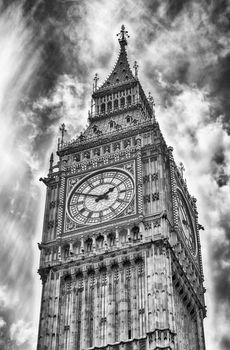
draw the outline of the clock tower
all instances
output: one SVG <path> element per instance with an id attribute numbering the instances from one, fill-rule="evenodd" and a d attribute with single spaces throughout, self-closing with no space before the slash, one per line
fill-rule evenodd
<path id="1" fill-rule="evenodd" d="M 119 34 L 120 53 L 111 74 L 99 88 L 97 74 L 95 78 L 88 127 L 80 136 L 66 144 L 63 139 L 65 128 L 62 124 L 62 137 L 59 141 L 57 153 L 59 159 L 56 165 L 51 154 L 49 172 L 46 178 L 41 179 L 47 187 L 47 191 L 42 242 L 38 245 L 41 252 L 39 272 L 42 282 L 41 308 L 37 350 L 84 350 L 88 349 L 119 350 L 205 350 L 203 320 L 205 316 L 204 293 L 198 218 L 196 199 L 189 194 L 182 170 L 174 162 L 172 147 L 167 146 L 155 118 L 153 98 L 145 95 L 138 77 L 138 65 L 134 63 L 134 73 L 130 68 L 126 50 L 128 34 L 123 25 Z"/>

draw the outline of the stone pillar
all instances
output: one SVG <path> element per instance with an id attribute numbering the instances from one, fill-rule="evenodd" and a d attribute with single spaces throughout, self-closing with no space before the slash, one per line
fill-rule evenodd
<path id="1" fill-rule="evenodd" d="M 97 279 L 95 287 L 95 306 L 94 311 L 95 309 L 94 326 L 94 346 L 100 346 L 100 330 L 101 312 L 100 308 L 101 298 L 101 294 L 100 296 L 101 290 L 101 282 L 100 275 L 99 273 L 96 277 Z"/>
<path id="2" fill-rule="evenodd" d="M 107 302 L 107 344 L 112 344 L 114 341 L 114 330 L 113 332 L 114 324 L 114 305 L 113 286 L 113 274 L 110 267 L 108 274 L 108 286 L 107 291 L 108 295 Z"/>
<path id="3" fill-rule="evenodd" d="M 127 293 L 125 283 L 125 272 L 123 266 L 121 266 L 120 276 L 119 285 L 119 292 L 120 300 L 118 305 L 119 311 L 118 310 L 119 320 L 119 325 L 120 329 L 119 333 L 120 337 L 120 340 L 126 340 L 127 338 L 127 309 L 126 311 L 127 306 L 126 293 Z"/>
<path id="4" fill-rule="evenodd" d="M 138 338 L 139 336 L 139 322 L 138 303 L 137 284 L 137 269 L 136 264 L 132 264 L 131 273 L 131 310 L 132 330 L 132 338 Z"/>
<path id="5" fill-rule="evenodd" d="M 61 245 L 59 245 L 58 248 L 58 260 L 61 261 L 62 259 L 62 252 Z"/>
<path id="6" fill-rule="evenodd" d="M 86 327 L 87 325 L 87 306 L 86 302 L 87 300 L 88 284 L 88 280 L 85 272 L 83 272 L 83 284 L 82 299 L 81 318 L 81 332 L 80 347 L 82 350 L 87 348 L 87 340 L 88 336 Z"/>
<path id="7" fill-rule="evenodd" d="M 132 242 L 131 241 L 131 230 L 129 226 L 127 229 L 128 235 L 127 233 L 128 243 Z"/>
<path id="8" fill-rule="evenodd" d="M 84 253 L 84 237 L 82 234 L 81 239 L 81 245 L 80 252 L 83 253 Z"/>
<path id="9" fill-rule="evenodd" d="M 116 239 L 115 237 L 116 241 L 116 247 L 118 248 L 120 246 L 119 237 L 119 231 L 117 227 L 115 229 L 115 235 Z"/>
<path id="10" fill-rule="evenodd" d="M 197 312 L 197 316 L 196 321 L 197 319 L 197 324 L 198 338 L 199 350 L 205 350 L 205 341 L 204 337 L 203 322 L 202 323 L 203 318 L 203 314 L 202 310 L 198 310 Z"/>
<path id="11" fill-rule="evenodd" d="M 92 243 L 93 253 L 96 254 L 96 236 L 97 235 L 93 234 L 92 239 Z"/>

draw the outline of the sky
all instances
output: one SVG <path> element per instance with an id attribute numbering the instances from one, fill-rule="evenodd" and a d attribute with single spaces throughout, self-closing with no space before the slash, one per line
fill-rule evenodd
<path id="1" fill-rule="evenodd" d="M 168 145 L 173 146 L 175 161 L 184 165 L 189 192 L 197 198 L 200 224 L 206 228 L 200 231 L 205 280 L 207 313 L 205 321 L 206 350 L 230 350 L 230 222 L 229 218 L 230 206 L 229 184 L 230 172 L 230 25 L 230 1 L 198 0 L 109 0 L 17 0 L 0 0 L 0 116 L 1 122 L 0 135 L 0 226 L 0 350 L 35 350 L 39 314 L 41 285 L 37 271 L 39 264 L 39 252 L 36 243 L 41 241 L 45 194 L 45 186 L 37 180 L 48 173 L 50 152 L 56 152 L 60 124 L 65 122 L 67 130 L 66 140 L 74 138 L 86 127 L 94 76 L 97 71 L 100 77 L 99 84 L 103 83 L 115 64 L 119 49 L 116 35 L 124 23 L 129 33 L 128 55 L 131 68 L 136 60 L 139 66 L 139 78 L 146 93 L 151 92 L 155 101 L 156 117 Z"/>

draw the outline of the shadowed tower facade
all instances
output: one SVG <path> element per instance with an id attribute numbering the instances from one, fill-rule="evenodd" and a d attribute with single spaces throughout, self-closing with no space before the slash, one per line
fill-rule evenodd
<path id="1" fill-rule="evenodd" d="M 184 350 L 205 350 L 203 319 L 205 315 L 204 294 L 198 218 L 196 199 L 189 194 L 182 168 L 175 165 L 172 147 L 167 146 L 155 118 L 153 98 L 145 95 L 138 77 L 138 64 L 134 63 L 134 73 L 130 68 L 126 50 L 128 34 L 123 25 L 119 35 L 120 52 L 114 68 L 104 83 L 99 88 L 97 74 L 95 78 L 88 127 L 79 137 L 68 143 L 64 142 L 65 125 L 61 127 L 62 137 L 59 141 L 57 153 L 59 159 L 56 165 L 51 155 L 48 177 L 42 179 L 47 187 L 47 192 L 42 241 L 39 245 L 41 252 L 39 273 L 42 280 L 42 292 L 38 342 L 37 350 L 79 350 L 88 349 L 131 350 L 163 349 Z"/>

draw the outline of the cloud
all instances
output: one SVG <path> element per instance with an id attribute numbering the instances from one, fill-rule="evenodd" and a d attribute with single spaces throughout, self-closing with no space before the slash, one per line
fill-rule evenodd
<path id="1" fill-rule="evenodd" d="M 18 320 L 17 322 L 12 324 L 10 328 L 10 337 L 17 347 L 21 348 L 22 345 L 25 346 L 29 344 L 31 347 L 31 345 L 35 345 L 35 332 L 30 323 L 27 323 L 22 320 Z"/>
<path id="2" fill-rule="evenodd" d="M 0 328 L 4 327 L 6 324 L 5 320 L 1 317 L 0 318 Z"/>
<path id="3" fill-rule="evenodd" d="M 92 78 L 97 71 L 102 84 L 116 61 L 119 48 L 115 37 L 123 21 L 129 31 L 130 37 L 128 48 L 131 67 L 136 58 L 140 66 L 139 76 L 145 91 L 152 91 L 156 104 L 156 114 L 167 143 L 173 146 L 176 161 L 185 163 L 189 191 L 198 198 L 200 221 L 207 229 L 201 234 L 207 291 L 208 317 L 206 321 L 207 349 L 224 350 L 229 346 L 228 330 L 226 326 L 229 321 L 228 312 L 230 305 L 228 293 L 230 272 L 229 265 L 230 243 L 228 215 L 230 207 L 229 192 L 230 161 L 229 122 L 229 82 L 230 32 L 229 19 L 230 9 L 227 2 L 187 1 L 114 0 L 68 1 L 4 1 L 0 17 L 1 44 L 0 63 L 0 109 L 1 125 L 0 154 L 2 165 L 0 172 L 1 179 L 0 190 L 1 197 L 0 210 L 1 235 L 0 262 L 1 266 L 0 281 L 0 318 L 6 323 L 2 328 L 4 343 L 11 341 L 15 349 L 31 350 L 31 345 L 28 340 L 36 322 L 30 311 L 37 317 L 39 304 L 38 279 L 35 274 L 38 263 L 38 254 L 34 243 L 40 239 L 44 193 L 36 180 L 46 173 L 49 153 L 56 148 L 59 124 L 65 122 L 67 130 L 66 140 L 75 137 L 86 123 L 92 89 Z"/>

